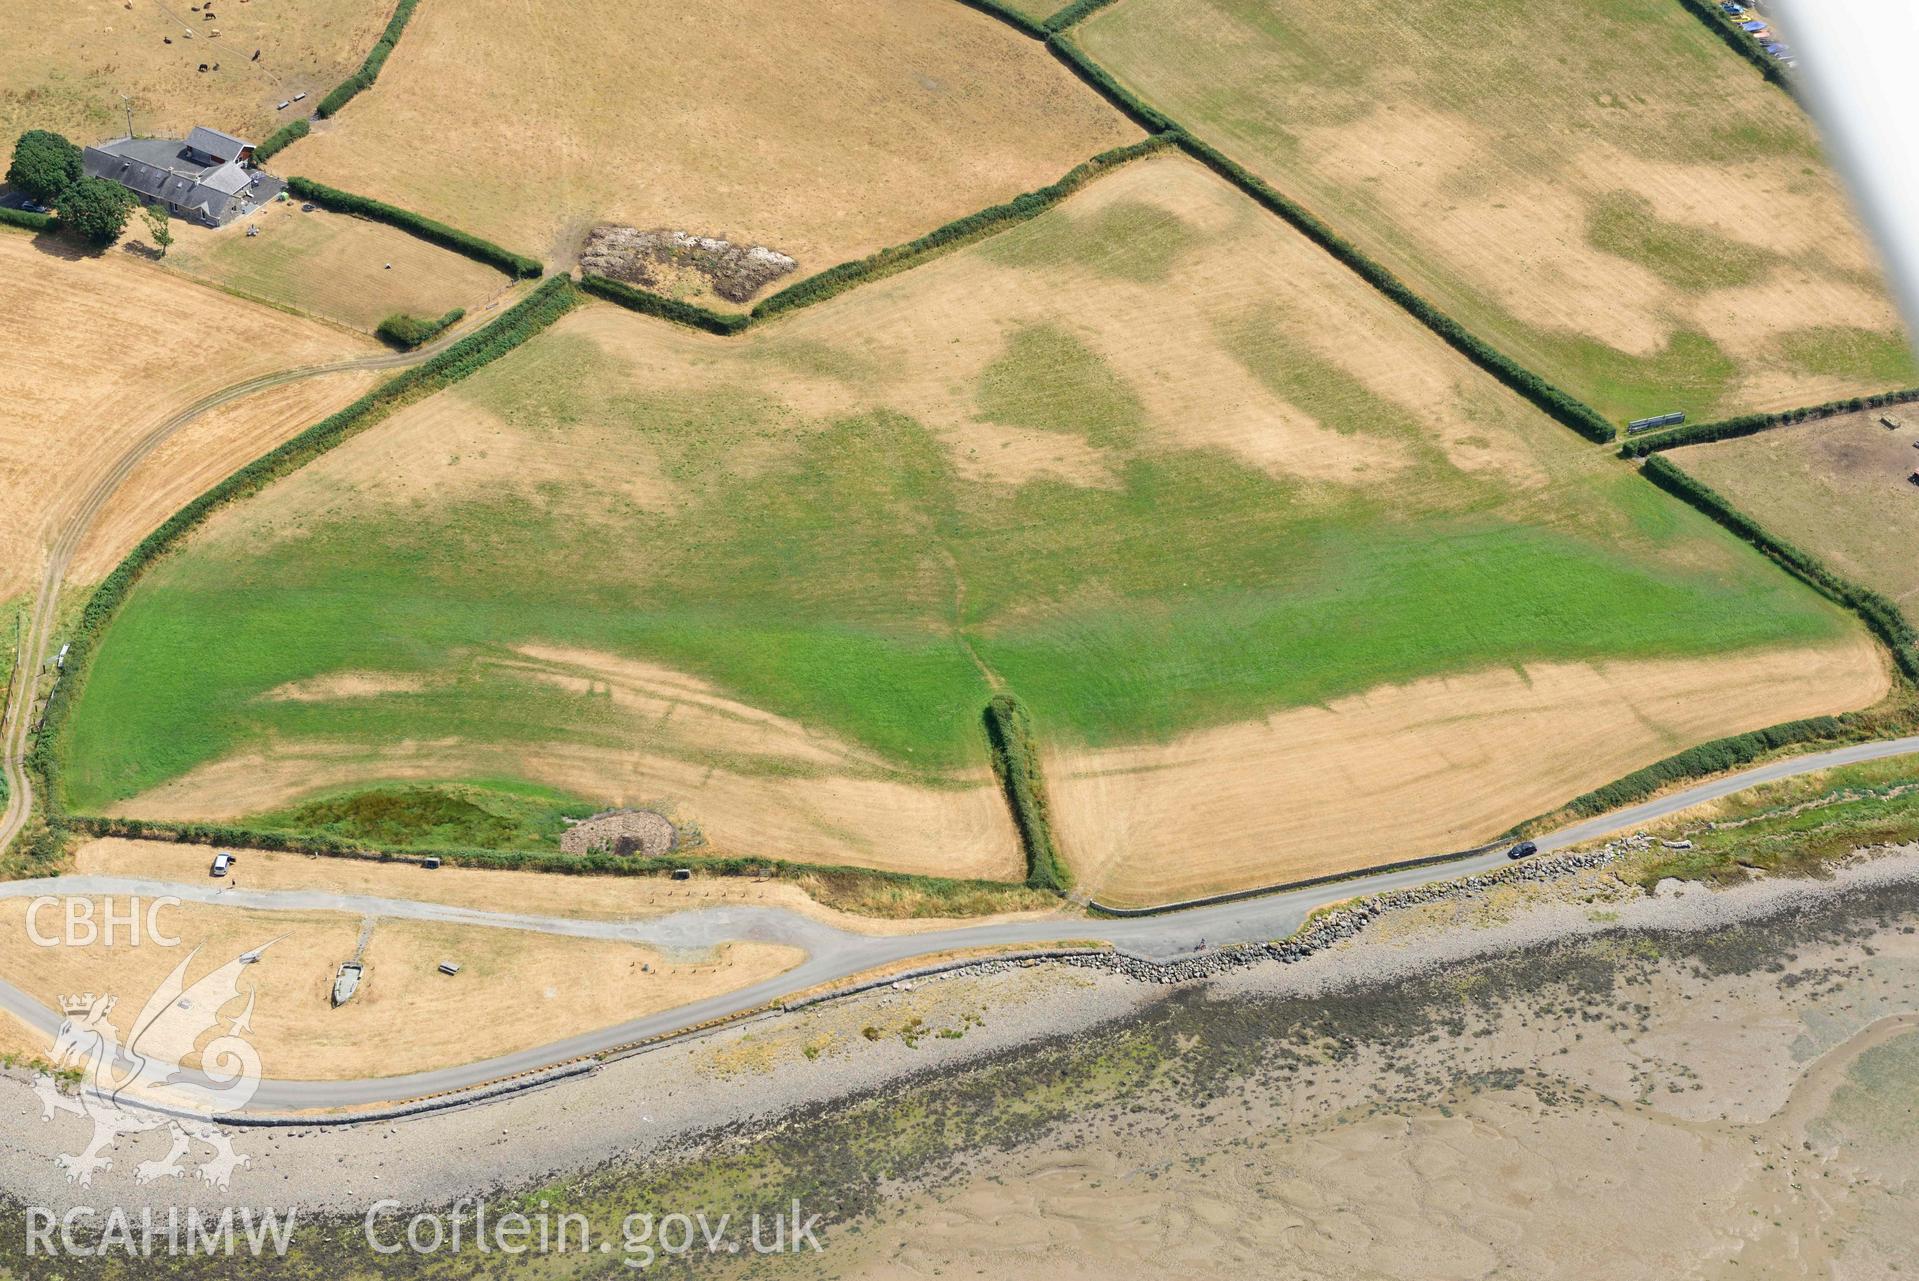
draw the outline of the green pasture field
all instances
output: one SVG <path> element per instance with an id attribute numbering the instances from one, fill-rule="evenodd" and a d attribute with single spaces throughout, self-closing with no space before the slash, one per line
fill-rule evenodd
<path id="1" fill-rule="evenodd" d="M 1666 458 L 1717 491 L 1780 538 L 1818 558 L 1842 576 L 1889 598 L 1919 626 L 1919 486 L 1911 478 L 1919 468 L 1919 414 L 1904 406 L 1846 414 L 1671 451 Z M 1886 416 L 1905 425 L 1893 430 L 1883 425 Z"/>
<path id="2" fill-rule="evenodd" d="M 618 745 L 635 730 L 609 691 L 530 682 L 510 666 L 517 647 L 537 644 L 656 662 L 869 752 L 872 769 L 930 781 L 986 760 L 980 714 L 997 681 L 1022 697 L 1050 740 L 1100 746 L 1157 739 L 1424 676 L 1540 660 L 1709 655 L 1841 638 L 1849 619 L 1700 516 L 1544 419 L 1213 176 L 1171 155 L 1131 166 L 1029 224 L 729 341 L 688 333 L 603 306 L 588 306 L 514 352 L 223 513 L 147 574 L 105 635 L 71 724 L 63 778 L 76 811 L 100 811 L 205 763 L 280 742 L 383 745 L 434 740 Z M 1248 455 L 1262 444 L 1206 436 L 1214 419 L 1259 396 L 1320 427 L 1293 455 Z M 407 687 L 341 699 L 269 699 L 266 692 L 333 672 L 405 674 Z M 1070 462 L 993 473 L 1021 448 Z"/>
<path id="3" fill-rule="evenodd" d="M 1617 421 L 1676 410 L 1699 420 L 1912 384 L 1917 371 L 1874 265 L 1802 112 L 1675 0 L 1478 0 L 1121 0 L 1074 29 L 1085 49 L 1129 88 L 1305 205 L 1484 339 Z"/>

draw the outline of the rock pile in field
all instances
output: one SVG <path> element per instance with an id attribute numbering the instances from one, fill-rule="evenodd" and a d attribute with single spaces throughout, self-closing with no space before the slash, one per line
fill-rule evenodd
<path id="1" fill-rule="evenodd" d="M 719 237 L 697 235 L 681 230 L 663 229 L 647 231 L 615 224 L 603 224 L 590 229 L 579 260 L 584 271 L 647 288 L 661 288 L 674 273 L 690 272 L 705 278 L 717 296 L 734 303 L 745 303 L 772 281 L 792 272 L 799 266 L 794 258 L 764 246 L 738 244 Z"/>
<path id="2" fill-rule="evenodd" d="M 561 849 L 569 854 L 611 853 L 658 857 L 669 853 L 676 845 L 677 833 L 672 823 L 655 810 L 627 808 L 600 812 L 571 826 L 561 837 Z"/>

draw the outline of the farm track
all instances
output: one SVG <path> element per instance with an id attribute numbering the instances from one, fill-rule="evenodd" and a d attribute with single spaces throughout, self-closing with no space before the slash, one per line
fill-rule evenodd
<path id="1" fill-rule="evenodd" d="M 179 431 L 215 409 L 289 383 L 335 373 L 397 369 L 421 363 L 465 334 L 456 333 L 412 352 L 382 354 L 279 371 L 250 378 L 205 395 L 162 421 L 125 451 L 98 476 L 60 526 L 51 545 L 30 618 L 0 742 L 0 772 L 8 787 L 7 805 L 0 817 L 0 854 L 4 854 L 26 824 L 34 795 L 25 762 L 33 739 L 33 716 L 41 674 L 53 642 L 59 599 L 70 564 L 109 501 L 143 461 Z"/>

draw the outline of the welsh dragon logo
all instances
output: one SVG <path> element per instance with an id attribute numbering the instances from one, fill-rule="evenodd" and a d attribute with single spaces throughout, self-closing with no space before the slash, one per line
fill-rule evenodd
<path id="1" fill-rule="evenodd" d="M 239 988 L 244 969 L 258 961 L 270 943 L 240 956 L 189 985 L 185 976 L 199 948 L 189 953 L 150 997 L 132 1025 L 124 1046 L 108 1017 L 118 998 L 90 994 L 62 999 L 64 1018 L 52 1052 L 56 1068 L 80 1070 L 82 1082 L 76 1095 L 65 1094 L 44 1075 L 37 1083 L 45 1122 L 61 1112 L 84 1115 L 93 1121 L 92 1140 L 81 1153 L 56 1157 L 71 1182 L 90 1186 L 95 1173 L 112 1167 L 111 1149 L 123 1135 L 159 1130 L 171 1131 L 172 1147 L 164 1157 L 139 1163 L 134 1173 L 140 1183 L 183 1176 L 189 1167 L 182 1164 L 196 1142 L 213 1150 L 195 1169 L 200 1179 L 225 1190 L 235 1169 L 247 1166 L 251 1159 L 234 1151 L 230 1138 L 206 1118 L 243 1108 L 260 1086 L 262 1063 L 247 1038 L 254 1006 L 254 990 Z M 245 996 L 245 1006 L 200 1051 L 200 1069 L 191 1072 L 180 1066 L 207 1033 L 221 1028 L 222 1012 Z"/>

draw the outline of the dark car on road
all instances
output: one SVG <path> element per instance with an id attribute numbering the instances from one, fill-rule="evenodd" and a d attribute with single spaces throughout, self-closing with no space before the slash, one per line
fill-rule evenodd
<path id="1" fill-rule="evenodd" d="M 1517 844 L 1507 851 L 1507 858 L 1514 860 L 1523 859 L 1535 855 L 1538 851 L 1538 847 L 1535 842 L 1528 840 Z"/>

